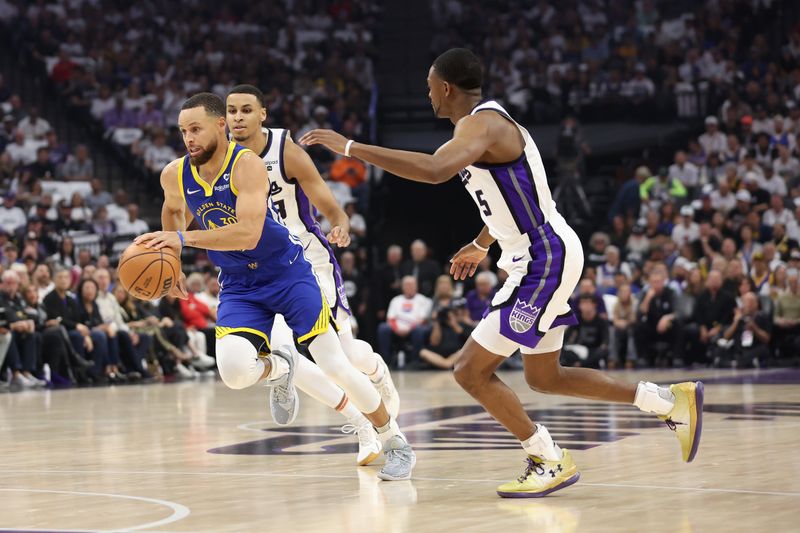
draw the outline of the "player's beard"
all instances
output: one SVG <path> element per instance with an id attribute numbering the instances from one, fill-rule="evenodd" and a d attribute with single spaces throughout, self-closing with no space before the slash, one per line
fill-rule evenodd
<path id="1" fill-rule="evenodd" d="M 202 151 L 198 156 L 194 157 L 190 157 L 190 162 L 193 166 L 197 167 L 201 166 L 209 161 L 213 156 L 218 146 L 218 143 L 216 139 L 213 139 L 210 144 L 206 147 L 202 147 Z"/>

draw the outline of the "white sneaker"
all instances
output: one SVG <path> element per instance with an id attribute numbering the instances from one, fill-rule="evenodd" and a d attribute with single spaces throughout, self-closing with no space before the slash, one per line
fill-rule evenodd
<path id="1" fill-rule="evenodd" d="M 297 366 L 297 352 L 288 348 L 284 349 L 276 348 L 272 350 L 272 354 L 283 359 L 287 362 L 289 369 L 288 373 L 273 381 L 266 383 L 270 387 L 269 404 L 271 413 L 274 420 L 278 425 L 284 426 L 292 424 L 296 418 L 299 410 L 299 395 L 293 383 L 294 374 Z"/>
<path id="2" fill-rule="evenodd" d="M 200 354 L 192 359 L 190 363 L 192 367 L 196 369 L 201 371 L 206 370 L 213 368 L 216 364 L 216 360 L 212 357 L 205 354 Z"/>
<path id="3" fill-rule="evenodd" d="M 175 367 L 176 372 L 180 378 L 185 379 L 192 379 L 195 375 L 195 373 L 181 363 L 177 363 Z"/>
<path id="4" fill-rule="evenodd" d="M 34 383 L 30 381 L 27 377 L 20 373 L 12 378 L 10 385 L 25 389 L 29 389 L 35 387 Z"/>
<path id="5" fill-rule="evenodd" d="M 357 464 L 360 466 L 366 466 L 380 456 L 382 447 L 377 437 L 377 434 L 368 419 L 361 414 L 357 417 L 352 419 L 341 428 L 342 433 L 348 434 L 357 433 L 359 444 L 359 450 L 357 456 Z"/>
<path id="6" fill-rule="evenodd" d="M 34 388 L 43 388 L 47 386 L 47 381 L 37 378 L 31 374 L 30 378 L 29 376 L 24 376 Z"/>
<path id="7" fill-rule="evenodd" d="M 382 358 L 379 358 L 379 364 L 384 368 L 383 377 L 377 382 L 373 382 L 373 385 L 380 395 L 383 401 L 385 406 L 391 417 L 396 419 L 398 415 L 400 402 L 399 394 L 392 380 L 388 367 Z"/>

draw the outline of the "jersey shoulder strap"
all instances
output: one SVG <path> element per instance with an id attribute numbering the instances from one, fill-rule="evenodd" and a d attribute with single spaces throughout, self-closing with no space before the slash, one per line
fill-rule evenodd
<path id="1" fill-rule="evenodd" d="M 486 100 L 481 102 L 473 108 L 469 115 L 473 115 L 481 111 L 491 110 L 496 112 L 500 114 L 511 121 L 517 123 L 511 117 L 508 113 L 499 103 L 494 100 Z"/>
<path id="2" fill-rule="evenodd" d="M 285 129 L 276 128 L 262 129 L 268 135 L 267 144 L 261 154 L 270 175 L 274 175 L 276 171 L 284 182 L 289 183 L 289 180 L 285 170 L 284 157 L 284 150 L 289 131 Z"/>

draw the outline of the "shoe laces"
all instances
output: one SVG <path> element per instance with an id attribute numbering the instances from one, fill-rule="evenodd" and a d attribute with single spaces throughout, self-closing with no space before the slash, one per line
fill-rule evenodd
<path id="1" fill-rule="evenodd" d="M 341 432 L 345 434 L 357 434 L 360 446 L 366 446 L 370 445 L 373 439 L 370 434 L 371 424 L 368 420 L 364 419 L 363 421 L 355 423 L 349 423 L 342 426 Z"/>
<path id="2" fill-rule="evenodd" d="M 398 448 L 391 448 L 385 449 L 384 453 L 386 457 L 386 463 L 388 464 L 396 460 L 407 462 L 411 462 L 410 448 L 407 443 L 403 446 Z"/>
<path id="3" fill-rule="evenodd" d="M 526 463 L 526 467 L 524 473 L 516 480 L 520 483 L 523 483 L 530 475 L 530 474 L 534 472 L 538 475 L 544 475 L 545 471 L 544 464 L 535 457 L 528 456 L 525 461 Z"/>
<path id="4" fill-rule="evenodd" d="M 667 417 L 669 418 L 664 419 L 664 421 L 668 428 L 673 431 L 676 431 L 678 425 L 686 425 L 685 423 L 681 422 L 675 422 L 671 417 Z"/>

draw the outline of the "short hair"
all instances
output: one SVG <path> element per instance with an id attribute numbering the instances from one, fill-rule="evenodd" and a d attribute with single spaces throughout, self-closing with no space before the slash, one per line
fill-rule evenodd
<path id="1" fill-rule="evenodd" d="M 264 108 L 265 100 L 264 95 L 262 91 L 256 87 L 252 85 L 246 84 L 241 84 L 234 87 L 228 92 L 227 96 L 234 94 L 249 94 L 255 96 L 259 104 Z"/>
<path id="2" fill-rule="evenodd" d="M 203 107 L 209 115 L 217 117 L 225 117 L 225 105 L 222 99 L 213 93 L 204 92 L 202 93 L 197 93 L 186 100 L 181 107 L 181 111 L 199 107 Z"/>
<path id="3" fill-rule="evenodd" d="M 452 84 L 461 89 L 466 90 L 480 90 L 483 84 L 483 70 L 480 59 L 470 50 L 465 48 L 452 48 L 439 55 L 434 61 L 433 66 L 439 76 L 445 81 Z"/>

